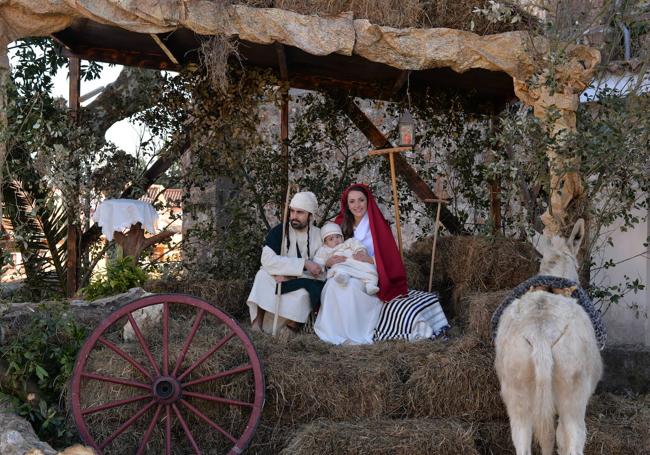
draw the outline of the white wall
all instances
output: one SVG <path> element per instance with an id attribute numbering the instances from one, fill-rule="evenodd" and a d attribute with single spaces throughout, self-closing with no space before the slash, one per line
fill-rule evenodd
<path id="1" fill-rule="evenodd" d="M 627 232 L 621 232 L 618 228 L 620 224 L 611 227 L 614 247 L 605 248 L 603 259 L 613 259 L 616 263 L 620 262 L 616 267 L 602 271 L 594 277 L 594 281 L 601 284 L 612 284 L 623 282 L 625 274 L 632 279 L 638 278 L 647 288 L 635 294 L 629 294 L 618 304 L 610 306 L 603 318 L 608 331 L 608 345 L 641 345 L 650 346 L 650 291 L 647 287 L 650 282 L 650 248 L 642 246 L 650 234 L 650 226 L 647 220 L 648 213 L 635 213 L 641 218 L 646 217 L 646 220 L 637 225 L 635 229 Z"/>

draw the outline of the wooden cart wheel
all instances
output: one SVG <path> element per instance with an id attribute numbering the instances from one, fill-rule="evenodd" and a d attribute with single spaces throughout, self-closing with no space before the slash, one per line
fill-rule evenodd
<path id="1" fill-rule="evenodd" d="M 265 387 L 261 364 L 251 341 L 241 327 L 227 314 L 204 301 L 187 295 L 170 294 L 149 296 L 127 304 L 104 319 L 88 338 L 78 355 L 71 382 L 71 402 L 74 419 L 83 441 L 101 454 L 152 453 L 220 453 L 239 454 L 246 448 L 254 433 L 262 411 Z"/>

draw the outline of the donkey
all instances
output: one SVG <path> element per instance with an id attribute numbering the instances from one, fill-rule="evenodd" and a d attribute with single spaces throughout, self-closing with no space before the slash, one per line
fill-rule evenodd
<path id="1" fill-rule="evenodd" d="M 602 363 L 595 331 L 589 316 L 576 299 L 566 296 L 572 292 L 541 287 L 531 289 L 505 307 L 498 321 L 495 343 L 496 353 L 495 366 L 501 387 L 501 393 L 509 416 L 512 440 L 518 455 L 531 455 L 532 434 L 541 446 L 543 455 L 553 455 L 556 437 L 560 455 L 582 455 L 586 438 L 585 415 L 587 403 L 602 375 Z M 579 219 L 567 241 L 557 235 L 550 239 L 543 237 L 536 248 L 543 255 L 539 275 L 559 277 L 578 282 L 578 269 L 576 257 L 584 236 L 584 221 Z M 559 416 L 557 430 L 555 432 L 555 414 Z"/>

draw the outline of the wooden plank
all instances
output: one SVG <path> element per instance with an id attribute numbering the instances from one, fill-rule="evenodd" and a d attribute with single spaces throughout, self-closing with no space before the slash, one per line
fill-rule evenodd
<path id="1" fill-rule="evenodd" d="M 383 149 L 370 150 L 368 153 L 372 156 L 377 156 L 386 154 L 390 153 L 394 153 L 412 150 L 414 148 L 410 146 L 404 146 L 402 147 L 395 147 Z"/>
<path id="2" fill-rule="evenodd" d="M 351 120 L 368 139 L 375 148 L 392 148 L 392 144 L 359 108 L 351 97 L 339 94 L 336 97 L 340 108 Z M 398 154 L 395 157 L 395 164 L 397 172 L 404 178 L 411 189 L 421 200 L 428 199 L 435 199 L 436 197 L 434 193 L 424 181 L 418 176 L 416 171 L 409 165 L 405 158 Z M 455 234 L 460 234 L 465 232 L 461 221 L 456 218 L 446 207 L 441 207 L 441 222 L 450 233 Z"/>

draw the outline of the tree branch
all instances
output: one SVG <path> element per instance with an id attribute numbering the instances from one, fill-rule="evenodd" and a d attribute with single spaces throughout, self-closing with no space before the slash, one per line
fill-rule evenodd
<path id="1" fill-rule="evenodd" d="M 114 82 L 108 85 L 100 95 L 86 107 L 82 108 L 82 118 L 87 122 L 90 129 L 96 136 L 103 137 L 105 133 L 114 123 L 131 116 L 147 108 L 155 103 L 164 79 L 158 72 L 129 67 L 125 67 Z"/>

